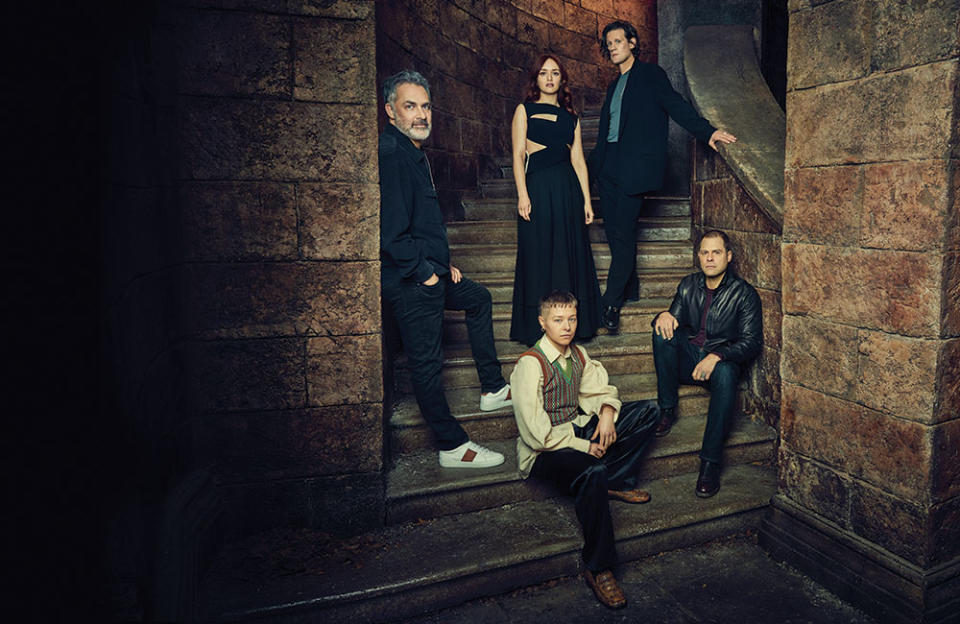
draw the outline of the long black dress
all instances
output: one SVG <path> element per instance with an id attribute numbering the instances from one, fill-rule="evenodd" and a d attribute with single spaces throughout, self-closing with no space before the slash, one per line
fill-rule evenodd
<path id="1" fill-rule="evenodd" d="M 526 185 L 531 204 L 530 222 L 518 218 L 518 243 L 513 296 L 510 338 L 532 346 L 541 336 L 538 302 L 541 297 L 556 289 L 572 292 L 578 299 L 578 320 L 577 339 L 589 339 L 594 335 L 600 323 L 600 293 L 583 210 L 584 201 L 579 182 L 570 160 L 570 147 L 573 142 L 577 118 L 562 108 L 548 104 L 524 102 L 527 119 L 527 139 L 547 147 L 529 155 L 526 165 Z M 533 117 L 541 114 L 556 116 L 556 121 Z"/>

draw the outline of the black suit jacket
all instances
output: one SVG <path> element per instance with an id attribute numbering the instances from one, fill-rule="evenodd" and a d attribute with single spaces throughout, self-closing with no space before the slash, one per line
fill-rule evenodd
<path id="1" fill-rule="evenodd" d="M 707 142 L 716 129 L 695 110 L 671 85 L 664 70 L 656 64 L 635 61 L 624 91 L 621 108 L 619 138 L 619 161 L 615 168 L 618 185 L 626 194 L 637 194 L 657 189 L 662 186 L 665 169 L 668 128 L 668 116 L 700 140 Z M 606 154 L 606 141 L 610 120 L 610 103 L 618 80 L 614 80 L 608 88 L 601 112 L 597 144 L 587 160 L 591 175 L 595 177 L 602 171 Z"/>

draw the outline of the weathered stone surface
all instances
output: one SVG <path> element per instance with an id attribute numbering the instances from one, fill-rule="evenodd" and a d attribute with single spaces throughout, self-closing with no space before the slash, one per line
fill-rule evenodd
<path id="1" fill-rule="evenodd" d="M 936 527 L 931 536 L 930 562 L 934 565 L 951 561 L 960 555 L 960 498 L 955 498 L 942 504 L 933 507 L 930 514 L 929 526 Z"/>
<path id="2" fill-rule="evenodd" d="M 912 336 L 933 336 L 939 333 L 940 308 L 939 285 L 939 260 L 932 256 L 909 252 L 843 249 L 803 244 L 783 244 L 783 304 L 785 314 L 810 314 L 829 320 Z"/>
<path id="3" fill-rule="evenodd" d="M 321 17 L 360 20 L 371 20 L 374 8 L 374 0 L 325 0 L 321 2 L 314 0 L 286 0 L 287 11 L 293 14 Z M 437 0 L 422 0 L 422 4 L 429 5 Z"/>
<path id="4" fill-rule="evenodd" d="M 303 257 L 316 260 L 379 260 L 379 186 L 373 185 L 322 184 L 305 183 L 298 185 L 298 202 L 300 222 L 300 243 Z"/>
<path id="5" fill-rule="evenodd" d="M 278 102 L 199 98 L 185 98 L 181 100 L 183 112 L 179 132 L 182 149 L 181 174 L 184 179 L 219 180 L 225 179 L 306 180 L 376 182 L 377 162 L 371 147 L 376 145 L 376 127 L 371 121 L 375 115 L 375 106 L 336 106 L 297 102 Z"/>
<path id="6" fill-rule="evenodd" d="M 781 351 L 764 345 L 760 354 L 752 365 L 750 387 L 760 402 L 770 405 L 778 405 L 781 400 L 781 389 L 780 367 Z"/>
<path id="7" fill-rule="evenodd" d="M 598 23 L 596 13 L 581 8 L 572 3 L 563 2 L 562 9 L 563 24 L 566 30 L 592 37 L 597 33 Z"/>
<path id="8" fill-rule="evenodd" d="M 943 422 L 948 420 L 960 418 L 960 339 L 952 339 L 942 344 L 938 360 L 937 381 L 936 388 L 938 395 L 936 403 L 935 422 Z"/>
<path id="9" fill-rule="evenodd" d="M 178 64 L 178 88 L 181 93 L 197 95 L 254 95 L 272 97 L 289 97 L 291 77 L 289 24 L 288 20 L 278 16 L 232 11 L 193 11 L 183 13 L 177 26 Z"/>
<path id="10" fill-rule="evenodd" d="M 787 127 L 786 168 L 848 163 L 943 158 L 949 156 L 957 66 L 957 61 L 944 61 L 885 74 L 872 75 L 861 80 L 811 89 L 787 92 Z"/>
<path id="11" fill-rule="evenodd" d="M 732 172 L 723 159 L 717 152 L 699 142 L 693 142 L 694 160 L 694 179 L 698 181 L 712 180 L 722 178 L 728 178 L 733 176 Z"/>
<path id="12" fill-rule="evenodd" d="M 812 318 L 787 315 L 783 319 L 782 375 L 784 379 L 807 387 L 850 400 L 854 399 L 857 386 L 858 332 L 856 328 L 817 320 Z"/>
<path id="13" fill-rule="evenodd" d="M 343 404 L 383 402 L 383 397 L 381 335 L 377 333 L 355 336 L 337 336 L 312 338 L 307 341 L 307 378 L 308 404 L 312 406 L 334 406 Z"/>
<path id="14" fill-rule="evenodd" d="M 783 241 L 788 242 L 806 242 L 849 246 L 857 243 L 863 190 L 862 170 L 859 165 L 789 170 L 785 172 L 785 206 L 783 230 Z"/>
<path id="15" fill-rule="evenodd" d="M 731 240 L 734 254 L 733 266 L 738 274 L 756 287 L 779 291 L 781 282 L 781 260 L 780 237 L 774 234 L 743 232 L 727 232 Z"/>
<path id="16" fill-rule="evenodd" d="M 933 418 L 933 409 L 937 396 L 935 384 L 937 372 L 937 354 L 939 345 L 937 341 L 912 339 L 879 332 L 860 331 L 857 401 L 871 408 L 906 419 L 929 424 Z"/>
<path id="17" fill-rule="evenodd" d="M 758 287 L 757 291 L 761 301 L 762 307 L 763 331 L 764 345 L 774 349 L 781 349 L 782 310 L 781 303 L 781 297 L 779 291 L 774 291 Z"/>
<path id="18" fill-rule="evenodd" d="M 383 445 L 382 404 L 346 405 L 332 408 L 261 412 L 217 414 L 204 416 L 195 428 L 199 456 L 204 463 L 212 462 L 219 481 L 226 483 L 272 480 L 341 473 L 374 471 L 382 468 Z"/>
<path id="19" fill-rule="evenodd" d="M 598 65 L 602 60 L 597 42 L 592 36 L 588 36 L 566 30 L 554 29 L 549 32 L 550 42 L 550 49 L 555 51 L 559 54 L 569 57 L 593 62 Z M 574 86 L 574 88 L 593 87 L 590 83 L 584 84 L 582 83 Z"/>
<path id="20" fill-rule="evenodd" d="M 929 535 L 927 528 L 927 513 L 920 504 L 909 499 L 905 500 L 895 497 L 875 488 L 853 481 L 850 485 L 850 527 L 856 534 L 881 547 L 920 566 L 926 566 L 929 562 L 927 554 L 927 546 Z"/>
<path id="21" fill-rule="evenodd" d="M 517 38 L 522 43 L 530 44 L 534 50 L 546 50 L 549 44 L 549 30 L 556 26 L 551 26 L 548 22 L 528 14 L 522 12 L 518 13 L 517 32 Z"/>
<path id="22" fill-rule="evenodd" d="M 863 216 L 860 240 L 861 246 L 922 251 L 941 248 L 944 237 L 944 225 L 947 206 L 948 173 L 947 161 L 938 160 L 912 163 L 896 163 L 865 166 L 864 171 Z"/>
<path id="23" fill-rule="evenodd" d="M 870 64 L 871 23 L 869 2 L 832 2 L 812 10 L 791 14 L 787 72 L 789 89 L 797 89 L 858 78 L 868 73 Z"/>
<path id="24" fill-rule="evenodd" d="M 192 266 L 186 270 L 182 308 L 183 331 L 189 335 L 207 338 L 230 338 L 293 335 L 336 335 L 378 332 L 380 322 L 379 303 L 379 262 L 353 262 L 333 263 L 311 262 L 247 264 L 208 264 Z"/>
<path id="25" fill-rule="evenodd" d="M 583 8 L 596 13 L 607 15 L 612 15 L 614 11 L 614 0 L 581 0 L 580 4 Z M 601 30 L 606 24 L 605 22 L 600 25 Z"/>
<path id="26" fill-rule="evenodd" d="M 702 222 L 706 227 L 719 229 L 727 231 L 732 230 L 743 232 L 777 233 L 778 228 L 759 208 L 737 179 L 731 176 L 726 178 L 695 184 L 703 187 L 702 200 Z"/>
<path id="27" fill-rule="evenodd" d="M 936 61 L 956 56 L 958 48 L 958 23 L 960 8 L 953 0 L 931 0 L 923 2 L 881 2 L 873 5 L 873 44 L 872 67 L 879 70 L 889 70 Z"/>
<path id="28" fill-rule="evenodd" d="M 293 94 L 295 99 L 325 102 L 371 104 L 376 97 L 375 66 L 372 62 L 370 41 L 374 36 L 374 26 L 371 20 L 356 21 L 334 20 L 297 21 L 293 26 L 294 67 L 294 81 Z"/>
<path id="29" fill-rule="evenodd" d="M 778 492 L 787 496 L 800 505 L 828 518 L 842 527 L 848 527 L 848 482 L 832 470 L 781 446 L 778 456 Z"/>
<path id="30" fill-rule="evenodd" d="M 931 467 L 932 479 L 932 498 L 935 503 L 943 502 L 960 495 L 960 417 L 954 414 L 954 419 L 932 428 L 933 446 L 933 463 Z"/>
<path id="31" fill-rule="evenodd" d="M 960 336 L 960 253 L 948 253 L 943 256 L 943 303 L 941 307 L 942 336 L 947 337 Z"/>
<path id="32" fill-rule="evenodd" d="M 471 17 L 467 12 L 451 3 L 441 3 L 439 8 L 441 32 L 458 44 L 469 48 L 479 52 L 482 48 L 481 29 L 481 23 Z"/>
<path id="33" fill-rule="evenodd" d="M 302 339 L 291 338 L 260 340 L 230 340 L 193 343 L 185 348 L 187 376 L 191 383 L 190 394 L 192 407 L 199 411 L 222 412 L 234 410 L 273 410 L 305 407 L 306 395 L 304 345 Z"/>
<path id="34" fill-rule="evenodd" d="M 265 182 L 187 182 L 180 186 L 183 258 L 189 260 L 213 261 L 220 260 L 291 260 L 297 258 L 297 216 L 296 193 L 292 184 Z"/>
<path id="35" fill-rule="evenodd" d="M 215 8 L 226 9 L 236 9 L 252 11 L 260 11 L 272 13 L 282 13 L 288 4 L 288 0 L 183 0 L 182 5 L 190 7 Z"/>
<path id="36" fill-rule="evenodd" d="M 960 252 L 960 161 L 953 159 L 949 164 L 952 173 L 951 182 L 951 189 L 950 200 L 946 208 L 947 214 L 945 238 L 945 251 Z"/>
<path id="37" fill-rule="evenodd" d="M 889 417 L 854 403 L 830 397 L 785 381 L 783 387 L 781 426 L 782 443 L 791 450 L 817 459 L 839 471 L 864 480 L 895 495 L 912 499 L 929 489 L 931 452 L 926 426 L 893 417 Z"/>

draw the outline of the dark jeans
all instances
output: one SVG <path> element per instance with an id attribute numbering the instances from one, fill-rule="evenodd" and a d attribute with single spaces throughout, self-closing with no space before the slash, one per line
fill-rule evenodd
<path id="1" fill-rule="evenodd" d="M 617 439 L 607 450 L 603 458 L 599 459 L 578 450 L 568 449 L 539 453 L 531 471 L 532 477 L 552 483 L 574 497 L 576 513 L 584 534 L 583 559 L 588 569 L 595 572 L 612 568 L 617 562 L 612 522 L 608 502 L 608 489 L 621 490 L 636 488 L 641 459 L 655 429 L 659 412 L 652 401 L 635 401 L 623 404 L 616 425 Z M 599 420 L 595 415 L 583 428 L 573 427 L 578 438 L 588 439 L 593 435 Z"/>
<path id="2" fill-rule="evenodd" d="M 483 392 L 496 392 L 505 385 L 494 344 L 492 321 L 492 299 L 486 288 L 466 278 L 455 284 L 448 276 L 441 277 L 437 284 L 428 286 L 384 274 L 382 281 L 383 296 L 397 321 L 408 362 L 415 395 L 421 413 L 436 435 L 441 450 L 453 449 L 467 441 L 469 437 L 451 413 L 443 390 L 442 375 L 443 354 L 441 349 L 444 309 L 464 310 L 471 348 Z"/>
<path id="3" fill-rule="evenodd" d="M 610 306 L 621 307 L 624 301 L 638 299 L 639 283 L 636 268 L 637 244 L 637 222 L 643 203 L 643 195 L 628 195 L 621 190 L 616 181 L 613 168 L 618 158 L 618 143 L 608 143 L 604 163 L 604 167 L 599 176 L 599 193 L 605 232 L 611 255 L 611 259 L 605 291 L 601 299 L 602 308 Z"/>
<path id="4" fill-rule="evenodd" d="M 737 363 L 725 360 L 718 362 L 707 382 L 695 380 L 691 376 L 694 368 L 708 353 L 689 342 L 690 334 L 686 331 L 676 331 L 672 339 L 666 340 L 653 332 L 653 351 L 657 376 L 658 402 L 660 409 L 677 408 L 679 383 L 698 385 L 709 389 L 711 393 L 706 426 L 704 433 L 700 455 L 701 459 L 721 464 L 724 441 L 731 422 L 736 399 L 737 385 L 741 369 Z"/>

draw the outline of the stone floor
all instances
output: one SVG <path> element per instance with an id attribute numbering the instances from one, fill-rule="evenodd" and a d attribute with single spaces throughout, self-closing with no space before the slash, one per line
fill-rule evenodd
<path id="1" fill-rule="evenodd" d="M 691 624 L 698 623 L 751 624 L 872 624 L 876 621 L 841 600 L 794 569 L 773 560 L 758 546 L 753 536 L 742 536 L 646 558 L 624 565 L 618 576 L 630 602 L 624 610 L 612 611 L 599 604 L 581 577 L 565 578 L 495 597 L 476 600 L 426 616 L 401 621 L 407 624 L 445 624 L 467 622 L 474 624 L 515 623 L 519 624 L 585 622 L 595 623 L 642 622 L 649 624 Z"/>

